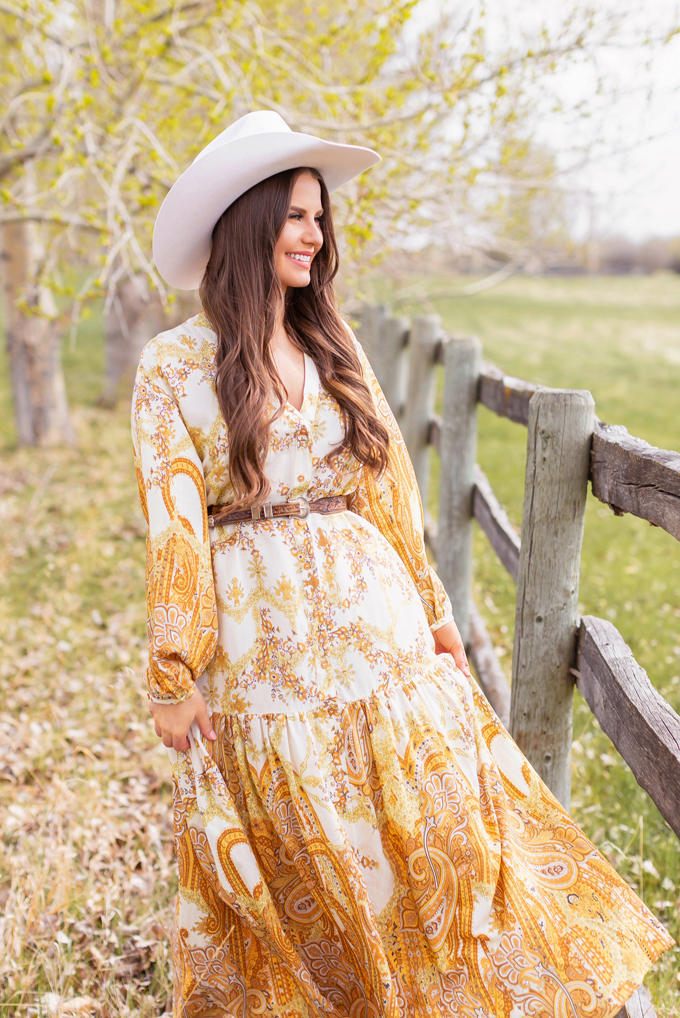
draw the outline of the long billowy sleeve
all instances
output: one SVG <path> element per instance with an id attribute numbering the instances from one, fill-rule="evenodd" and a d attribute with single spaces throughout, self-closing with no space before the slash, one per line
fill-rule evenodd
<path id="1" fill-rule="evenodd" d="M 146 679 L 150 697 L 157 702 L 174 703 L 183 701 L 193 693 L 195 681 L 213 658 L 217 644 L 217 614 L 208 530 L 202 464 L 185 426 L 178 404 L 157 360 L 156 344 L 153 340 L 144 350 L 136 378 L 132 406 L 132 429 L 136 471 L 142 508 L 148 522 L 146 582 L 149 646 L 149 663 Z"/>
<path id="2" fill-rule="evenodd" d="M 383 535 L 399 555 L 411 576 L 423 603 L 431 630 L 435 630 L 453 619 L 451 603 L 441 581 L 427 559 L 424 538 L 424 529 L 422 505 L 414 471 L 402 434 L 361 345 L 354 339 L 365 379 L 369 387 L 378 415 L 389 431 L 389 445 L 388 466 L 379 481 L 366 466 L 361 471 L 358 487 L 351 497 L 350 508 L 374 525 Z"/>

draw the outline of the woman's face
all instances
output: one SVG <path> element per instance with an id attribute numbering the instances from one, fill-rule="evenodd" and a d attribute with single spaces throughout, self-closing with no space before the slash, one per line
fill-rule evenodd
<path id="1" fill-rule="evenodd" d="M 282 287 L 306 287 L 310 282 L 310 270 L 311 262 L 324 243 L 321 228 L 321 220 L 323 213 L 319 181 L 308 172 L 303 172 L 298 177 L 293 188 L 288 215 L 275 247 L 274 254 L 276 270 Z"/>

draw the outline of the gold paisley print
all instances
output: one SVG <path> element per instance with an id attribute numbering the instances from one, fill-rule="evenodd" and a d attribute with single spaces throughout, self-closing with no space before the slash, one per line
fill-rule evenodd
<path id="1" fill-rule="evenodd" d="M 266 465 L 273 501 L 347 493 L 352 510 L 329 516 L 269 519 L 208 529 L 205 504 L 229 502 L 228 435 L 214 392 L 215 335 L 202 314 L 151 341 L 142 354 L 133 401 L 133 437 L 140 497 L 149 522 L 147 584 L 150 661 L 146 682 L 153 700 L 180 702 L 199 685 L 219 739 L 209 745 L 192 725 L 189 752 L 173 753 L 174 824 L 179 886 L 173 940 L 175 1018 L 317 1018 L 612 1018 L 672 941 L 667 932 L 562 809 L 512 741 L 474 681 L 464 678 L 449 655 L 435 655 L 432 631 L 451 618 L 450 602 L 425 553 L 421 502 L 403 439 L 359 343 L 354 341 L 378 411 L 390 431 L 389 468 L 377 483 L 349 453 L 326 459 L 342 438 L 341 409 L 320 384 L 313 360 L 305 354 L 304 400 L 300 412 L 287 403 L 274 425 Z"/>

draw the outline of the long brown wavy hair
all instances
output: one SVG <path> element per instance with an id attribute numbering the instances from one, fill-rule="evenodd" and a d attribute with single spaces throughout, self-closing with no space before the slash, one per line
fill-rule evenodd
<path id="1" fill-rule="evenodd" d="M 292 191 L 298 176 L 308 168 L 300 167 L 275 174 L 249 189 L 225 210 L 213 229 L 211 255 L 199 290 L 203 308 L 218 338 L 215 383 L 218 402 L 229 431 L 229 471 L 235 494 L 234 507 L 263 501 L 271 490 L 264 469 L 272 423 L 282 414 L 287 395 L 272 359 L 271 342 L 279 306 L 284 305 L 284 326 L 290 339 L 315 361 L 321 384 L 340 404 L 344 425 L 344 440 L 328 455 L 337 457 L 345 448 L 380 477 L 387 464 L 389 432 L 376 413 L 353 341 L 337 310 L 333 284 L 339 263 L 328 191 L 321 175 L 314 169 L 307 169 L 320 183 L 323 216 L 321 222 L 323 245 L 312 261 L 309 286 L 283 290 L 275 268 L 274 249 L 289 213 Z M 272 393 L 281 404 L 270 418 L 266 411 Z"/>

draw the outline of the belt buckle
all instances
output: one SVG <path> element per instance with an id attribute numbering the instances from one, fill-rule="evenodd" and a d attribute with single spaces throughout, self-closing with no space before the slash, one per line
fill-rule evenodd
<path id="1" fill-rule="evenodd" d="M 296 497 L 296 501 L 300 504 L 300 511 L 297 513 L 290 513 L 294 518 L 305 519 L 310 515 L 310 508 L 308 499 L 304 496 L 301 495 Z"/>

